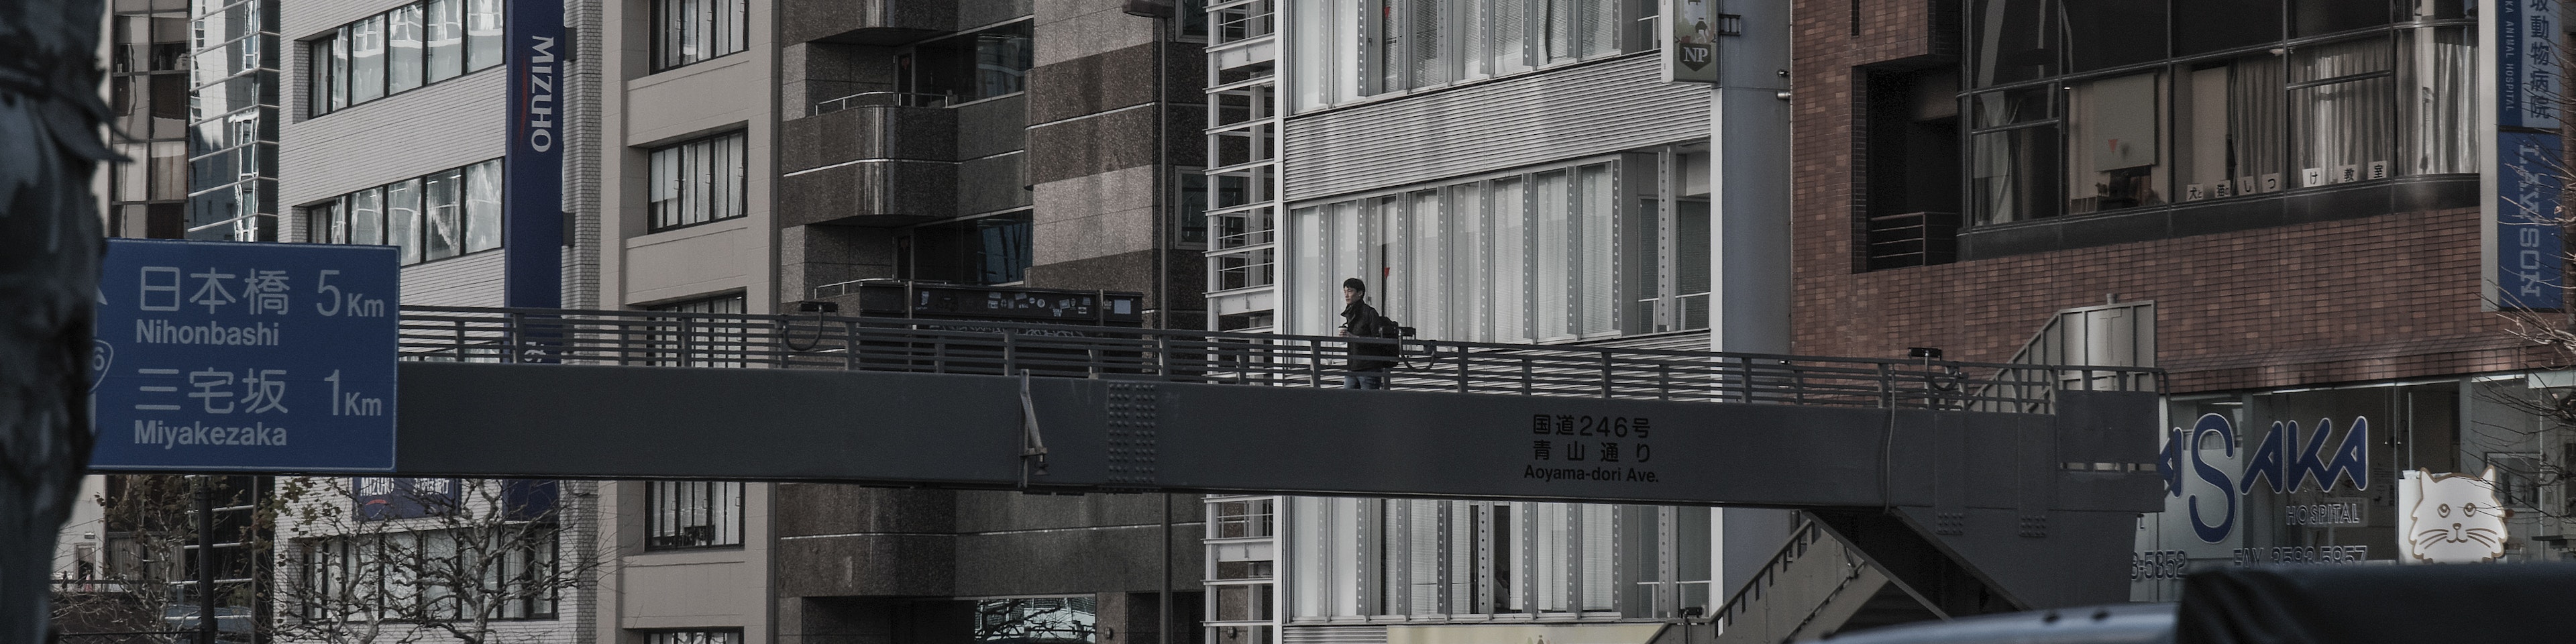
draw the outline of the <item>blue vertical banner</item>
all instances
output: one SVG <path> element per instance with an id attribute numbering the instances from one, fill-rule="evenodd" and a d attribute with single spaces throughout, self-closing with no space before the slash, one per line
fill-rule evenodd
<path id="1" fill-rule="evenodd" d="M 2494 298 L 2499 308 L 2511 310 L 2558 310 L 2565 306 L 2563 232 L 2557 207 L 2563 183 L 2560 136 L 2553 132 L 2505 132 L 2498 133 L 2497 195 L 2494 210 Z"/>
<path id="2" fill-rule="evenodd" d="M 561 307 L 563 230 L 562 181 L 564 139 L 561 121 L 564 72 L 570 49 L 564 33 L 562 0 L 509 0 L 505 29 L 507 48 L 509 142 L 505 157 L 505 307 L 557 308 Z"/>
<path id="3" fill-rule="evenodd" d="M 2483 275 L 2485 299 L 2498 310 L 2563 310 L 2566 304 L 2564 222 L 2559 194 L 2564 184 L 2561 101 L 2564 85 L 2560 63 L 2563 28 L 2559 23 L 2560 0 L 2484 0 L 2483 43 L 2491 64 L 2494 102 L 2491 159 L 2485 166 Z"/>
<path id="4" fill-rule="evenodd" d="M 2495 0 L 2495 54 L 2497 64 L 2497 125 L 2501 127 L 2555 130 L 2561 126 L 2558 101 L 2563 87 L 2558 61 L 2561 26 L 2556 22 L 2560 9 L 2558 0 Z"/>

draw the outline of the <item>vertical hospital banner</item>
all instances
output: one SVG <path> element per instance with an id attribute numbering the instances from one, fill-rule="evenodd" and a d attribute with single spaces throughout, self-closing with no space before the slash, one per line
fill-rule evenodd
<path id="1" fill-rule="evenodd" d="M 1719 81 L 1715 41 L 1726 28 L 1725 16 L 1717 11 L 1717 0 L 1664 0 L 1662 13 L 1665 81 L 1715 83 Z"/>
<path id="2" fill-rule="evenodd" d="M 2482 181 L 2484 208 L 2482 258 L 2483 298 L 2498 310 L 2555 311 L 2565 307 L 2564 243 L 2559 206 L 2564 174 L 2560 113 L 2563 87 L 2560 46 L 2565 36 L 2557 21 L 2560 0 L 2485 0 L 2480 40 L 2495 109 Z"/>
<path id="3" fill-rule="evenodd" d="M 561 82 L 570 49 L 564 35 L 562 0 L 509 0 L 505 26 L 508 84 L 508 128 L 510 135 L 504 163 L 505 307 L 556 308 L 561 306 L 563 229 L 563 154 Z"/>

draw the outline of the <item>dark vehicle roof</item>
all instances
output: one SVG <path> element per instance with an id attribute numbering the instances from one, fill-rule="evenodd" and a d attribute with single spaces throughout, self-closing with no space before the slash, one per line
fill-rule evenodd
<path id="1" fill-rule="evenodd" d="M 1835 644 L 2420 644 L 2431 642 L 2509 643 L 2576 641 L 2576 563 L 2524 563 L 2479 565 L 2248 567 L 2195 573 L 2186 579 L 2180 604 L 2126 604 L 1990 615 L 1881 628 L 1828 637 Z"/>
<path id="2" fill-rule="evenodd" d="M 2172 643 L 2177 604 L 2121 604 L 1966 617 L 1945 622 L 1926 622 L 1872 629 L 1829 637 L 1823 640 L 1835 644 L 2161 644 Z"/>

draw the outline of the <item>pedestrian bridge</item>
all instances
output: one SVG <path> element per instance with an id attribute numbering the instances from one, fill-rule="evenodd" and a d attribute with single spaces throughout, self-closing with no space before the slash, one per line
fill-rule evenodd
<path id="1" fill-rule="evenodd" d="M 1987 586 L 2037 605 L 2125 599 L 2124 570 L 2135 513 L 2162 509 L 2156 468 L 2158 371 L 2150 368 L 1976 363 L 1404 340 L 1387 391 L 1340 389 L 1349 338 L 1103 327 L 830 316 L 406 307 L 401 315 L 398 475 L 507 478 L 702 478 L 1084 492 L 1290 493 L 1777 507 L 1877 518 L 1904 535 L 1846 535 L 1882 556 L 1946 558 Z"/>

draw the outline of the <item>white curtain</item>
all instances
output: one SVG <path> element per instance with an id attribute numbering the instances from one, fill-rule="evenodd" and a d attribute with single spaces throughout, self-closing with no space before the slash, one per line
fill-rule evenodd
<path id="1" fill-rule="evenodd" d="M 2474 35 L 2462 28 L 2411 29 L 2404 40 L 2400 108 L 2407 121 L 2400 166 L 2395 172 L 2408 175 L 2474 173 L 2479 149 L 2477 98 L 2474 89 L 2476 51 Z"/>
<path id="2" fill-rule="evenodd" d="M 2368 178 L 2371 163 L 2385 164 L 2389 159 L 2394 132 L 2392 79 L 2381 76 L 2337 81 L 2292 89 L 2291 97 L 2296 123 L 2298 186 L 2321 185 Z M 2383 37 L 2308 46 L 2290 59 L 2293 83 L 2317 82 L 2391 70 L 2389 41 Z"/>

